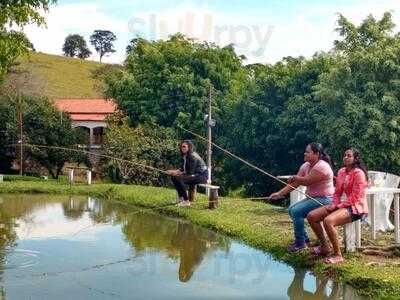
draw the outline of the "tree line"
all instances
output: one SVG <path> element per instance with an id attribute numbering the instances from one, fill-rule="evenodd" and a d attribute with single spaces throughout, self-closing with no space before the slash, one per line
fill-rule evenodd
<path id="1" fill-rule="evenodd" d="M 220 47 L 212 43 L 195 41 L 178 34 L 172 36 L 167 40 L 153 41 L 137 38 L 131 41 L 123 69 L 106 78 L 106 95 L 115 99 L 120 108 L 128 115 L 131 127 L 153 124 L 175 130 L 176 139 L 192 137 L 179 130 L 180 126 L 205 134 L 204 117 L 209 89 L 213 89 L 213 107 L 216 124 L 214 131 L 215 142 L 275 175 L 294 174 L 302 162 L 305 145 L 312 141 L 319 141 L 325 146 L 339 168 L 343 150 L 350 145 L 360 149 L 369 168 L 396 173 L 400 172 L 400 53 L 400 36 L 395 30 L 391 14 L 387 11 L 380 20 L 369 15 L 358 27 L 340 14 L 336 30 L 339 36 L 330 52 L 317 52 L 312 58 L 296 57 L 286 57 L 274 64 L 256 64 L 244 65 L 243 57 L 237 55 L 231 45 Z M 227 192 L 239 189 L 251 194 L 263 194 L 277 183 L 215 150 L 213 154 L 214 178 Z M 202 154 L 205 148 L 202 142 L 197 141 Z"/>

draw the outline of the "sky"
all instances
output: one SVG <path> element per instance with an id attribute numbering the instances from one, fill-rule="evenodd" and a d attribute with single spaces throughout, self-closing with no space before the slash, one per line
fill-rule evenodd
<path id="1" fill-rule="evenodd" d="M 32 24 L 23 29 L 38 51 L 53 54 L 61 55 L 65 37 L 69 34 L 80 34 L 89 42 L 90 35 L 97 29 L 113 31 L 117 38 L 115 45 L 116 52 L 102 59 L 105 63 L 122 63 L 125 58 L 125 49 L 131 39 L 139 36 L 150 40 L 166 39 L 175 32 L 181 32 L 200 41 L 206 40 L 221 46 L 233 44 L 238 55 L 246 56 L 246 63 L 274 63 L 286 56 L 301 56 L 309 57 L 318 51 L 330 51 L 337 36 L 336 31 L 338 12 L 357 25 L 370 14 L 380 19 L 385 11 L 392 12 L 395 23 L 400 25 L 400 0 L 333 0 L 329 1 L 305 0 L 162 0 L 100 0 L 96 1 L 82 0 L 58 0 L 57 5 L 53 5 L 45 15 L 48 26 L 40 28 Z M 90 45 L 93 55 L 88 59 L 99 60 L 98 55 Z M 395 30 L 400 30 L 398 25 Z"/>

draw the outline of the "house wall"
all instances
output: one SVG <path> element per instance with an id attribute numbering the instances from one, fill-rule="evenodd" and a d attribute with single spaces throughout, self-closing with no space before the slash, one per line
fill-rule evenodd
<path id="1" fill-rule="evenodd" d="M 94 130 L 94 128 L 98 128 L 98 127 L 102 128 L 106 128 L 106 122 L 102 121 L 72 121 L 72 127 L 83 127 L 89 129 L 89 143 L 91 148 L 98 148 L 101 146 L 100 145 L 95 143 Z"/>

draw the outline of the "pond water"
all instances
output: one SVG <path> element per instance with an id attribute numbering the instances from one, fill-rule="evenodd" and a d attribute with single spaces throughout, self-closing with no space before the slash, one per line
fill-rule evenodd
<path id="1" fill-rule="evenodd" d="M 214 232 L 194 225 L 187 221 L 165 217 L 154 213 L 91 198 L 41 195 L 4 195 L 0 196 L 0 299 L 200 299 L 358 299 L 351 287 L 333 282 L 325 278 L 318 278 L 309 273 L 275 261 L 266 253 Z"/>

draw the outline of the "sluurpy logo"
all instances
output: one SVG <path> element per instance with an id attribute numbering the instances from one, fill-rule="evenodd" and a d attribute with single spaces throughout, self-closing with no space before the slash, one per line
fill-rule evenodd
<path id="1" fill-rule="evenodd" d="M 237 51 L 241 54 L 259 58 L 265 55 L 266 49 L 274 28 L 273 26 L 259 25 L 255 24 L 251 25 L 236 24 L 228 23 L 228 19 L 209 12 L 195 12 L 187 10 L 187 11 L 178 12 L 173 15 L 152 13 L 134 16 L 129 20 L 128 29 L 133 35 L 151 40 L 166 39 L 171 35 L 178 32 L 190 38 L 197 40 L 210 42 L 220 46 L 233 45 Z"/>

